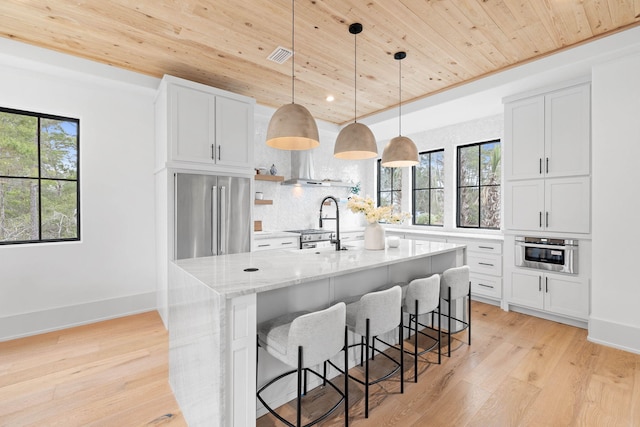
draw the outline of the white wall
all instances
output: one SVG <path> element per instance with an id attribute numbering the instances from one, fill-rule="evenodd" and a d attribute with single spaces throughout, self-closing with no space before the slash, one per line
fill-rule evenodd
<path id="1" fill-rule="evenodd" d="M 443 226 L 421 226 L 420 229 L 435 231 L 470 231 L 456 229 L 455 211 L 456 207 L 456 178 L 457 146 L 503 138 L 504 116 L 500 114 L 467 121 L 462 118 L 460 123 L 427 130 L 413 134 L 405 135 L 412 139 L 420 152 L 440 149 L 444 149 L 445 163 L 445 217 Z M 402 200 L 402 210 L 410 213 L 411 193 L 411 168 L 403 168 L 402 188 L 404 196 Z M 365 170 L 366 191 L 372 195 L 375 191 L 374 168 Z M 384 148 L 388 141 L 379 142 L 378 150 L 381 157 Z M 474 230 L 473 233 L 481 233 L 496 234 L 495 230 Z"/>
<path id="2" fill-rule="evenodd" d="M 637 269 L 640 235 L 638 220 L 640 213 L 640 194 L 638 181 L 640 157 L 640 53 L 632 54 L 594 67 L 592 78 L 592 143 L 593 147 L 592 204 L 593 249 L 592 310 L 589 328 L 589 340 L 640 353 L 640 275 Z"/>
<path id="3" fill-rule="evenodd" d="M 0 103 L 3 107 L 80 118 L 81 242 L 0 246 L 0 340 L 21 336 L 146 310 L 155 309 L 154 224 L 153 142 L 154 130 L 153 101 L 157 80 L 6 40 L 0 40 Z"/>

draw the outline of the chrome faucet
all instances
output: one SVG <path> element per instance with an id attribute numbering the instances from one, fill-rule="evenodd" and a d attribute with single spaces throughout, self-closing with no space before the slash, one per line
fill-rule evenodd
<path id="1" fill-rule="evenodd" d="M 331 196 L 326 196 L 322 201 L 320 206 L 319 221 L 319 227 L 323 229 L 323 220 L 336 220 L 336 229 L 335 238 L 330 240 L 331 244 L 335 244 L 336 252 L 341 250 L 340 238 L 339 223 L 339 210 L 338 201 L 335 197 Z M 326 200 L 332 200 L 335 204 L 336 209 L 334 218 L 323 218 L 323 206 Z"/>

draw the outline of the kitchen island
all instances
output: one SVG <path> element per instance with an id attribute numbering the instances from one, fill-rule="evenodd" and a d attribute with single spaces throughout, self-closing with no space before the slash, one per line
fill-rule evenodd
<path id="1" fill-rule="evenodd" d="M 323 309 L 337 301 L 348 300 L 389 283 L 408 281 L 464 264 L 466 247 L 457 244 L 423 241 L 401 240 L 399 247 L 376 251 L 365 250 L 359 242 L 349 245 L 345 251 L 336 251 L 331 248 L 299 250 L 293 249 L 246 253 L 181 260 L 169 264 L 169 375 L 172 388 L 189 426 L 254 426 L 256 417 L 256 327 L 257 323 L 288 312 Z M 275 396 L 274 405 L 290 400 L 285 390 L 282 396 Z M 267 366 L 267 370 L 277 370 L 283 367 Z M 268 359 L 266 365 L 274 364 Z"/>

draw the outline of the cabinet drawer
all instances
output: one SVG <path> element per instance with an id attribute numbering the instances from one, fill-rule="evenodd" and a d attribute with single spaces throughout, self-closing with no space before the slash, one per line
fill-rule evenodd
<path id="1" fill-rule="evenodd" d="M 467 250 L 471 252 L 483 253 L 492 254 L 502 254 L 502 244 L 497 242 L 475 242 L 469 241 L 471 242 L 467 242 Z"/>
<path id="2" fill-rule="evenodd" d="M 469 266 L 472 273 L 477 273 L 495 276 L 502 276 L 502 257 L 499 255 L 493 255 L 489 254 L 485 255 L 472 252 L 467 252 L 467 263 Z"/>
<path id="3" fill-rule="evenodd" d="M 495 277 L 486 276 L 482 275 L 478 275 L 472 274 L 470 277 L 471 287 L 471 291 L 473 295 L 477 295 L 500 299 L 502 296 L 502 279 Z"/>
<path id="4" fill-rule="evenodd" d="M 262 239 L 254 241 L 254 251 L 281 249 L 287 248 L 291 249 L 295 249 L 299 248 L 299 243 L 298 238 L 277 238 L 275 239 Z"/>

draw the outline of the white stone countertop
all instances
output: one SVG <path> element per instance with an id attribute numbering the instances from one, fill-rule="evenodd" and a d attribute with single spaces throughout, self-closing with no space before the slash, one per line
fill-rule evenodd
<path id="1" fill-rule="evenodd" d="M 361 241 L 345 245 L 348 249 L 344 251 L 335 251 L 334 246 L 320 249 L 293 249 L 273 251 L 263 251 L 179 260 L 175 264 L 213 290 L 229 299 L 243 295 L 262 292 L 312 281 L 406 261 L 413 259 L 424 258 L 443 253 L 454 251 L 465 246 L 459 244 L 401 239 L 399 247 L 380 250 L 365 250 Z M 246 272 L 246 268 L 254 268 L 258 271 Z"/>

